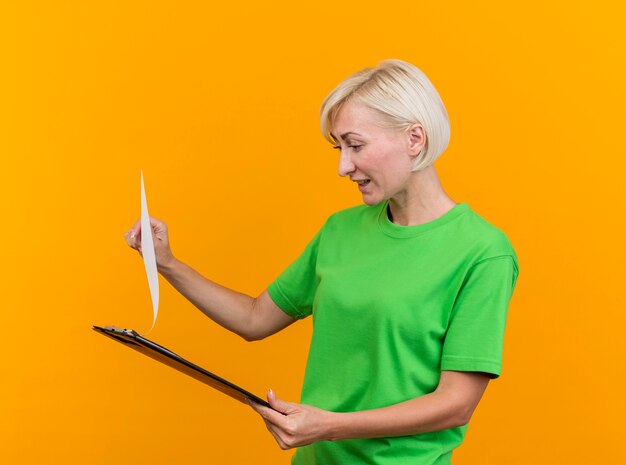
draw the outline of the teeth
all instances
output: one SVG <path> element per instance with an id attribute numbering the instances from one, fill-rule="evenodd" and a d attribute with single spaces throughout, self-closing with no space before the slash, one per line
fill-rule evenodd
<path id="1" fill-rule="evenodd" d="M 361 180 L 356 182 L 358 183 L 358 184 L 362 186 L 367 184 L 368 182 L 369 184 L 369 180 Z"/>

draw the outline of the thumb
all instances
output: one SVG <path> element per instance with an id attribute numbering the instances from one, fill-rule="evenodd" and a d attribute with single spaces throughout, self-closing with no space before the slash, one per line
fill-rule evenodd
<path id="1" fill-rule="evenodd" d="M 130 230 L 130 238 L 133 239 L 137 236 L 138 236 L 141 230 L 141 219 L 138 219 Z"/>
<path id="2" fill-rule="evenodd" d="M 267 395 L 268 402 L 273 409 L 284 414 L 289 414 L 293 409 L 291 404 L 279 399 L 275 394 L 271 388 Z"/>

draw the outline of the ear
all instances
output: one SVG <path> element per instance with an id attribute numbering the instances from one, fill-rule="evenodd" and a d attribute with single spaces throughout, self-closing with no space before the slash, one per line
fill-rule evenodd
<path id="1" fill-rule="evenodd" d="M 416 157 L 422 152 L 426 145 L 426 133 L 423 127 L 420 123 L 415 123 L 407 129 L 408 145 L 409 155 Z"/>

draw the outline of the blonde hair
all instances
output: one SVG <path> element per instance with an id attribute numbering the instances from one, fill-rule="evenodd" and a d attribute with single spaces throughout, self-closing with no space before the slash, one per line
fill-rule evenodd
<path id="1" fill-rule="evenodd" d="M 330 143 L 336 143 L 331 134 L 333 122 L 343 104 L 350 100 L 377 112 L 381 118 L 381 124 L 385 127 L 401 130 L 405 130 L 416 123 L 422 124 L 426 134 L 426 144 L 416 159 L 412 169 L 416 172 L 432 165 L 448 146 L 450 135 L 450 125 L 446 109 L 438 93 L 426 75 L 412 64 L 399 60 L 386 60 L 381 62 L 374 68 L 367 68 L 356 73 L 343 80 L 324 100 L 321 107 L 320 124 L 323 135 Z"/>

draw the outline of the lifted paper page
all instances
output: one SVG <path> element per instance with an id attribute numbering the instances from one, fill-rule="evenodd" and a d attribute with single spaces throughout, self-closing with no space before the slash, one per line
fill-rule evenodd
<path id="1" fill-rule="evenodd" d="M 150 219 L 147 206 L 144 182 L 143 173 L 141 169 L 141 244 L 142 254 L 148 281 L 153 310 L 153 323 L 148 333 L 153 329 L 158 315 L 159 295 L 159 291 L 158 276 L 152 230 L 150 223 Z"/>

